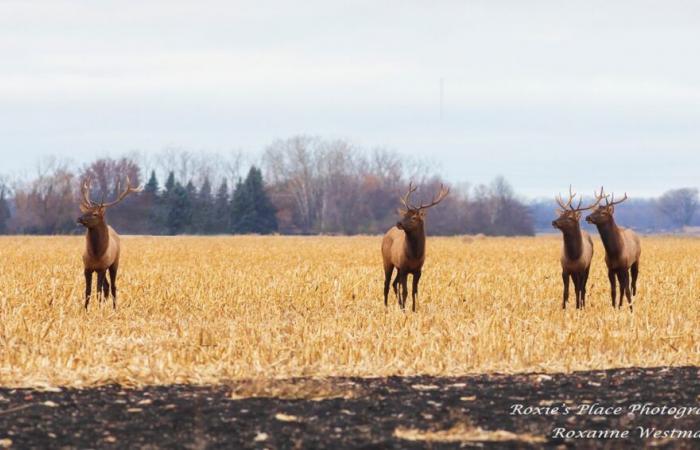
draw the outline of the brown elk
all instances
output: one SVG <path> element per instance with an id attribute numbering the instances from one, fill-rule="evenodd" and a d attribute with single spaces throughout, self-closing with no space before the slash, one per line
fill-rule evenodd
<path id="1" fill-rule="evenodd" d="M 409 199 L 411 194 L 417 190 L 410 182 L 408 192 L 401 198 L 404 208 L 398 211 L 401 216 L 401 220 L 385 234 L 382 243 L 382 253 L 385 276 L 384 291 L 384 298 L 385 308 L 388 304 L 388 296 L 391 278 L 394 268 L 398 271 L 393 282 L 393 289 L 397 297 L 400 308 L 404 310 L 408 293 L 407 284 L 408 274 L 412 274 L 412 311 L 416 311 L 416 298 L 423 265 L 425 260 L 426 237 L 424 219 L 425 221 L 425 210 L 440 203 L 449 193 L 449 189 L 442 186 L 437 196 L 427 205 L 422 204 L 418 207 L 412 206 Z M 400 283 L 402 290 L 397 289 Z"/>
<path id="2" fill-rule="evenodd" d="M 120 244 L 119 235 L 105 222 L 105 213 L 107 209 L 119 203 L 132 193 L 139 192 L 141 188 L 132 187 L 128 176 L 126 180 L 127 187 L 114 201 L 107 203 L 103 201 L 96 203 L 90 200 L 90 178 L 86 179 L 81 186 L 82 196 L 80 209 L 83 214 L 77 219 L 78 223 L 86 228 L 86 247 L 83 257 L 86 286 L 85 293 L 85 309 L 87 310 L 90 301 L 93 273 L 97 272 L 97 291 L 99 299 L 109 298 L 110 285 L 105 274 L 108 270 L 111 281 L 111 293 L 115 310 L 117 293 L 116 282 L 120 253 Z M 120 183 L 117 183 L 117 192 L 120 192 Z"/>
<path id="3" fill-rule="evenodd" d="M 595 224 L 598 230 L 606 252 L 605 262 L 608 268 L 608 276 L 611 287 L 612 304 L 615 308 L 616 288 L 615 279 L 616 275 L 620 286 L 620 294 L 618 308 L 622 306 L 624 296 L 626 296 L 631 310 L 632 310 L 632 295 L 636 295 L 636 284 L 638 276 L 641 247 L 640 239 L 632 230 L 617 226 L 613 217 L 615 205 L 619 204 L 627 200 L 627 194 L 619 201 L 614 201 L 614 193 L 609 201 L 609 195 L 605 195 L 602 186 L 600 193 L 594 192 L 598 203 L 605 199 L 606 205 L 599 205 L 597 209 L 585 218 L 587 222 Z M 631 274 L 631 295 L 630 292 L 630 272 Z"/>
<path id="4" fill-rule="evenodd" d="M 560 216 L 552 222 L 553 227 L 559 229 L 563 235 L 563 243 L 560 260 L 562 269 L 562 276 L 564 287 L 562 307 L 565 310 L 569 295 L 569 280 L 573 281 L 575 292 L 577 309 L 585 307 L 586 286 L 593 254 L 593 241 L 589 234 L 580 228 L 580 221 L 581 213 L 596 206 L 598 202 L 586 207 L 581 208 L 582 196 L 579 200 L 578 204 L 575 208 L 572 204 L 576 195 L 569 186 L 569 200 L 565 204 L 561 195 L 555 198 L 560 208 L 558 212 Z"/>

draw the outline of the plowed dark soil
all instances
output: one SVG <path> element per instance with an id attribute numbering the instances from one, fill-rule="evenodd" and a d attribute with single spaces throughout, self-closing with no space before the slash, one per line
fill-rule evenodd
<path id="1" fill-rule="evenodd" d="M 303 448 L 454 448 L 480 446 L 495 448 L 575 447 L 580 448 L 700 448 L 700 438 L 642 438 L 637 427 L 696 431 L 700 437 L 700 415 L 629 414 L 629 406 L 646 402 L 659 407 L 700 406 L 700 384 L 698 367 L 679 368 L 640 368 L 547 375 L 484 375 L 453 377 L 336 378 L 323 380 L 299 379 L 276 382 L 243 382 L 204 387 L 176 385 L 129 389 L 113 386 L 84 389 L 63 389 L 57 392 L 0 388 L 0 448 Z M 630 436 L 624 439 L 596 439 L 555 436 L 558 428 L 573 431 L 629 430 Z M 623 413 L 595 415 L 578 414 L 583 406 L 596 403 L 604 407 L 621 407 Z M 540 414 L 512 415 L 513 406 L 538 407 Z M 570 410 L 568 414 L 551 414 L 552 409 L 565 404 Z"/>

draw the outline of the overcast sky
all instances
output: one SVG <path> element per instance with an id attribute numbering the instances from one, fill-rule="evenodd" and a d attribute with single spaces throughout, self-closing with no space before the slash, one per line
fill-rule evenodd
<path id="1" fill-rule="evenodd" d="M 42 155 L 55 154 L 83 162 L 96 155 L 118 155 L 134 150 L 157 152 L 170 145 L 192 150 L 223 151 L 238 149 L 257 154 L 273 140 L 299 134 L 348 139 L 364 147 L 384 146 L 408 155 L 436 158 L 448 180 L 479 183 L 504 174 L 521 194 L 534 197 L 565 190 L 570 182 L 584 193 L 599 185 L 637 197 L 657 194 L 671 187 L 700 186 L 700 2 L 690 1 L 386 1 L 191 1 L 0 1 L 0 173 L 31 168 Z M 444 79 L 444 107 L 440 115 L 440 78 Z"/>

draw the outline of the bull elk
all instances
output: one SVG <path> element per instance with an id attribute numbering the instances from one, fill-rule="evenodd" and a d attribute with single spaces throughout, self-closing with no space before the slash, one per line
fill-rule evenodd
<path id="1" fill-rule="evenodd" d="M 132 193 L 139 192 L 141 188 L 132 187 L 127 176 L 126 183 L 126 188 L 114 201 L 106 203 L 101 200 L 98 204 L 90 199 L 90 178 L 84 181 L 81 188 L 82 194 L 80 209 L 83 214 L 77 219 L 78 223 L 86 228 L 86 248 L 83 255 L 84 271 L 86 285 L 85 294 L 85 309 L 87 310 L 91 294 L 93 273 L 97 271 L 97 291 L 99 299 L 109 298 L 110 286 L 105 272 L 109 271 L 111 282 L 111 291 L 114 309 L 116 309 L 117 290 L 116 282 L 120 253 L 120 244 L 119 235 L 105 222 L 105 213 L 107 209 L 119 203 Z M 120 183 L 117 182 L 117 192 L 120 192 Z"/>
<path id="2" fill-rule="evenodd" d="M 618 308 L 622 306 L 624 296 L 626 296 L 631 310 L 632 310 L 632 295 L 636 295 L 636 284 L 638 276 L 641 247 L 640 239 L 634 231 L 622 227 L 618 227 L 614 219 L 614 206 L 627 200 L 627 194 L 620 200 L 614 201 L 614 193 L 609 201 L 602 187 L 600 193 L 594 192 L 598 203 L 605 199 L 605 205 L 599 205 L 597 209 L 586 217 L 586 221 L 596 225 L 605 249 L 606 255 L 605 259 L 608 270 L 608 276 L 611 287 L 612 304 L 615 308 L 616 288 L 615 279 L 616 275 L 620 286 L 620 294 Z M 631 295 L 630 292 L 630 272 L 631 274 Z"/>
<path id="3" fill-rule="evenodd" d="M 449 193 L 449 189 L 442 186 L 437 196 L 436 195 L 428 205 L 421 204 L 417 207 L 410 204 L 410 195 L 418 189 L 410 183 L 407 193 L 401 198 L 404 208 L 398 211 L 401 216 L 401 220 L 385 234 L 382 243 L 382 253 L 385 276 L 384 291 L 384 299 L 385 307 L 388 306 L 388 296 L 391 278 L 394 268 L 398 271 L 393 282 L 393 289 L 402 310 L 405 310 L 405 305 L 408 293 L 407 284 L 408 274 L 412 274 L 412 312 L 416 311 L 416 298 L 423 265 L 425 260 L 426 237 L 425 228 L 425 213 L 427 209 L 440 203 Z M 397 289 L 400 283 L 402 290 Z"/>
<path id="4" fill-rule="evenodd" d="M 559 217 L 552 222 L 553 227 L 559 229 L 563 235 L 563 243 L 560 260 L 562 269 L 562 277 L 564 286 L 562 308 L 565 310 L 569 295 L 569 280 L 573 281 L 575 292 L 577 309 L 585 307 L 586 286 L 593 254 L 593 242 L 591 236 L 585 231 L 581 229 L 580 224 L 581 213 L 595 207 L 597 203 L 581 208 L 582 198 L 581 196 L 576 207 L 572 205 L 576 195 L 569 186 L 569 200 L 565 203 L 560 195 L 555 199 L 560 208 L 558 211 Z"/>

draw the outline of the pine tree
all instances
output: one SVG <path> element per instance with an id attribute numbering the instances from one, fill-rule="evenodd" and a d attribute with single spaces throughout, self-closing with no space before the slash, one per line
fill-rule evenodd
<path id="1" fill-rule="evenodd" d="M 167 218 L 167 225 L 168 233 L 172 235 L 179 234 L 189 231 L 192 219 L 192 203 L 187 188 L 176 182 L 169 197 L 169 208 Z"/>
<path id="2" fill-rule="evenodd" d="M 168 177 L 166 181 L 165 187 L 166 193 L 172 193 L 174 189 L 176 184 L 175 179 L 174 172 L 170 170 Z"/>
<path id="3" fill-rule="evenodd" d="M 254 206 L 246 186 L 240 178 L 236 184 L 231 201 L 230 212 L 230 233 L 251 233 L 250 224 L 254 211 Z"/>
<path id="4" fill-rule="evenodd" d="M 8 230 L 8 224 L 10 217 L 10 211 L 8 203 L 5 196 L 6 191 L 3 186 L 0 190 L 0 234 L 6 234 Z"/>
<path id="5" fill-rule="evenodd" d="M 144 187 L 143 196 L 143 204 L 145 209 L 143 217 L 147 218 L 148 222 L 146 228 L 150 234 L 163 234 L 164 223 L 165 221 L 164 206 L 159 191 L 159 184 L 154 170 L 152 171 L 149 179 Z"/>
<path id="6" fill-rule="evenodd" d="M 236 188 L 231 204 L 231 230 L 235 233 L 255 233 L 266 234 L 271 233 L 277 230 L 276 211 L 265 191 L 261 170 L 252 166 L 244 182 L 239 181 Z"/>
<path id="7" fill-rule="evenodd" d="M 159 189 L 159 185 L 154 169 L 151 173 L 149 180 L 144 187 L 144 193 L 158 194 Z"/>
<path id="8" fill-rule="evenodd" d="M 212 195 L 211 183 L 210 183 L 208 178 L 205 178 L 198 195 L 196 205 L 196 214 L 194 220 L 194 227 L 197 233 L 210 234 L 214 232 L 215 223 L 214 210 L 214 199 Z"/>
<path id="9" fill-rule="evenodd" d="M 186 186 L 185 189 L 187 193 L 187 197 L 189 204 L 189 221 L 188 219 L 185 232 L 192 234 L 197 234 L 195 219 L 195 211 L 197 211 L 197 205 L 198 195 L 197 190 L 192 180 L 190 180 Z"/>
<path id="10" fill-rule="evenodd" d="M 214 202 L 214 210 L 212 211 L 213 219 L 213 233 L 227 233 L 229 230 L 230 209 L 229 200 L 229 192 L 227 180 L 224 178 L 217 192 Z"/>

